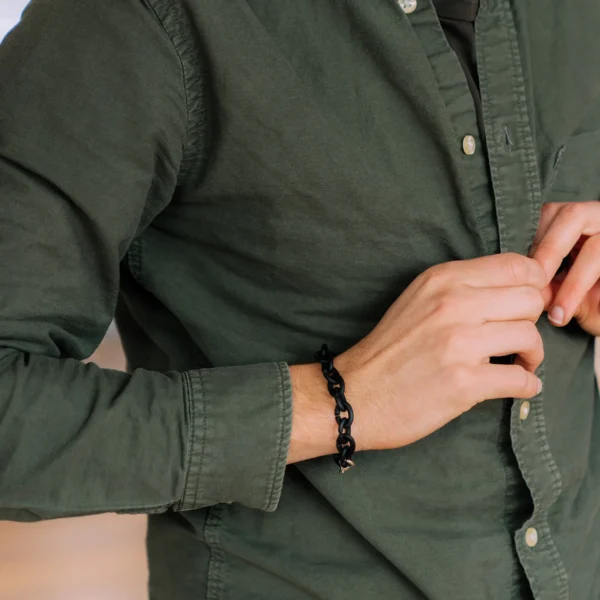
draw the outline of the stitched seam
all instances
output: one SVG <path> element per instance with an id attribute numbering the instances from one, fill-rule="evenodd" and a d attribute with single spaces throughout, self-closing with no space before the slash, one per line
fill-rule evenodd
<path id="1" fill-rule="evenodd" d="M 181 5 L 178 0 L 176 8 L 173 0 L 159 1 L 160 9 L 154 6 L 155 0 L 144 0 L 157 19 L 172 45 L 177 55 L 180 66 L 182 87 L 186 106 L 186 136 L 183 154 L 178 175 L 178 185 L 183 184 L 191 173 L 193 164 L 197 162 L 199 166 L 203 161 L 204 148 L 200 141 L 205 128 L 206 118 L 206 112 L 203 100 L 205 95 L 204 77 L 202 77 L 197 50 L 190 47 L 190 43 L 184 32 L 184 28 L 180 19 Z M 192 106 L 196 107 L 198 119 L 192 117 Z M 188 60 L 184 60 L 183 53 L 186 52 Z M 170 22 L 176 31 L 171 31 Z M 191 63 L 191 73 L 187 64 Z"/>
<path id="2" fill-rule="evenodd" d="M 515 93 L 517 100 L 517 109 L 519 113 L 520 131 L 524 144 L 523 151 L 526 166 L 528 171 L 529 189 L 532 203 L 531 208 L 531 223 L 529 236 L 533 237 L 537 229 L 541 199 L 541 188 L 539 182 L 537 160 L 533 151 L 534 143 L 529 124 L 530 120 L 527 109 L 527 105 L 520 53 L 515 37 L 511 33 L 511 28 L 514 24 L 509 10 L 502 12 L 504 23 L 511 52 L 511 57 L 513 64 L 513 78 Z"/>
<path id="3" fill-rule="evenodd" d="M 151 504 L 136 504 L 129 502 L 121 506 L 116 506 L 112 500 L 109 506 L 103 504 L 97 505 L 93 504 L 85 505 L 84 514 L 99 514 L 109 512 L 121 513 L 126 514 L 130 512 L 133 514 L 142 513 L 154 513 L 166 511 L 171 505 L 163 503 Z M 26 510 L 31 514 L 36 516 L 38 520 L 44 520 L 48 519 L 48 506 L 31 504 Z M 18 505 L 13 505 L 3 500 L 3 510 L 16 510 L 21 511 L 22 507 Z M 74 512 L 73 516 L 78 516 Z M 52 509 L 56 507 L 51 506 Z"/>
<path id="4" fill-rule="evenodd" d="M 270 489 L 266 503 L 263 507 L 264 510 L 268 510 L 274 506 L 276 490 L 280 487 L 281 483 L 276 475 L 283 459 L 284 441 L 286 431 L 285 422 L 287 416 L 286 401 L 286 397 L 283 380 L 283 373 L 281 364 L 277 362 L 276 366 L 278 374 L 279 388 L 281 406 L 279 424 L 279 439 L 278 450 L 271 471 L 270 482 L 271 480 Z"/>
<path id="5" fill-rule="evenodd" d="M 189 103 L 186 83 L 185 80 L 185 70 L 182 58 L 176 44 L 173 36 L 166 26 L 158 11 L 153 4 L 153 0 L 144 0 L 149 9 L 154 15 L 166 35 L 169 39 L 179 61 L 181 78 L 181 84 L 186 106 L 186 138 L 184 146 L 187 150 L 189 143 L 190 116 Z M 185 150 L 180 165 L 180 174 L 185 156 Z"/>
<path id="6" fill-rule="evenodd" d="M 477 56 L 483 68 L 479 71 L 480 82 L 484 85 L 480 85 L 480 91 L 482 98 L 482 111 L 484 119 L 484 124 L 489 126 L 491 130 L 491 141 L 490 136 L 486 136 L 489 145 L 494 144 L 497 137 L 497 130 L 495 120 L 490 114 L 489 107 L 492 102 L 492 100 L 488 93 L 489 85 L 487 54 L 483 52 Z M 502 201 L 504 197 L 504 193 L 503 188 L 496 183 L 500 180 L 499 169 L 495 160 L 492 160 L 492 154 L 490 151 L 488 161 L 495 198 L 495 207 L 499 232 L 499 240 L 501 252 L 505 252 L 505 240 L 507 236 L 507 232 L 503 215 Z"/>
<path id="7" fill-rule="evenodd" d="M 198 506 L 198 493 L 203 481 L 202 477 L 207 437 L 207 410 L 206 387 L 202 371 L 198 371 L 200 384 L 200 394 L 202 402 L 202 442 L 198 467 L 198 480 L 194 492 L 194 507 Z"/>
<path id="8" fill-rule="evenodd" d="M 539 512 L 543 517 L 542 526 L 546 534 L 544 537 L 551 559 L 555 565 L 558 577 L 561 583 L 561 594 L 566 600 L 569 596 L 568 589 L 568 575 L 565 569 L 557 547 L 551 535 L 549 524 L 547 518 L 549 508 L 557 499 L 562 489 L 562 479 L 547 443 L 547 439 L 543 406 L 539 403 L 535 412 L 535 429 L 542 451 L 542 455 L 548 467 L 552 477 L 552 487 L 553 493 L 550 500 L 543 505 Z"/>
<path id="9" fill-rule="evenodd" d="M 142 241 L 140 236 L 132 241 L 128 250 L 127 257 L 127 261 L 131 272 L 137 282 L 141 284 L 143 283 L 142 264 Z"/>
<path id="10" fill-rule="evenodd" d="M 209 508 L 207 518 L 205 529 L 205 537 L 210 549 L 210 555 L 207 578 L 206 596 L 207 600 L 218 600 L 221 598 L 223 589 L 223 581 L 222 574 L 224 562 L 224 554 L 219 545 L 219 539 L 218 532 L 223 523 L 222 506 L 216 505 Z"/>
<path id="11" fill-rule="evenodd" d="M 537 173 L 537 163 L 533 151 L 534 143 L 531 133 L 529 116 L 527 110 L 526 97 L 519 49 L 515 37 L 511 33 L 511 26 L 514 22 L 509 8 L 501 11 L 502 19 L 511 53 L 513 79 L 520 125 L 519 129 L 523 144 L 522 154 L 524 159 L 528 177 L 531 206 L 531 224 L 529 230 L 529 238 L 533 237 L 537 229 L 541 202 L 541 191 Z M 548 444 L 543 408 L 542 403 L 537 403 L 535 413 L 536 418 L 534 427 L 541 449 L 543 459 L 551 474 L 553 494 L 544 508 L 543 504 L 539 511 L 543 517 L 542 525 L 545 530 L 545 539 L 548 550 L 561 586 L 560 594 L 563 599 L 568 600 L 568 575 L 555 542 L 551 536 L 547 516 L 548 507 L 557 500 L 562 488 L 562 480 Z"/>
<path id="12" fill-rule="evenodd" d="M 164 512 L 172 506 L 169 504 L 135 505 L 131 506 L 129 503 L 128 505 L 129 508 L 118 509 L 111 506 L 111 512 L 115 512 L 117 514 L 155 514 Z M 106 507 L 100 510 L 103 512 L 106 511 Z M 94 511 L 94 508 L 89 510 Z M 88 510 L 86 507 L 86 512 Z"/>
<path id="13" fill-rule="evenodd" d="M 138 275 L 139 279 L 139 283 L 146 287 L 145 282 L 144 259 L 145 254 L 144 249 L 145 244 L 144 243 L 143 238 L 140 237 L 137 244 L 138 248 L 138 266 L 139 270 Z"/>
<path id="14" fill-rule="evenodd" d="M 543 498 L 540 492 L 532 491 L 534 502 L 534 512 L 530 520 L 542 536 L 544 546 L 554 564 L 561 586 L 560 592 L 563 599 L 568 600 L 568 576 L 564 568 L 557 548 L 552 537 L 547 519 L 547 509 L 556 499 L 562 486 L 560 474 L 557 469 L 553 470 L 551 465 L 547 465 L 552 476 L 552 487 L 553 493 L 551 502 L 543 502 Z M 545 423 L 542 403 L 544 395 L 540 395 L 537 402 L 532 407 L 532 417 L 534 421 L 533 427 L 538 441 L 542 449 L 542 454 L 545 460 L 552 456 L 545 440 Z M 521 468 L 525 477 L 528 482 L 534 482 L 533 472 L 524 464 Z M 532 586 L 539 586 L 539 580 L 531 570 L 527 570 L 527 574 Z M 544 365 L 540 369 L 540 377 L 544 378 Z"/>
<path id="15" fill-rule="evenodd" d="M 530 489 L 534 505 L 534 511 L 530 518 L 517 533 L 521 536 L 525 531 L 528 524 L 537 517 L 538 512 L 538 494 L 533 493 L 536 490 L 531 490 L 530 486 L 532 481 L 531 472 L 525 463 L 521 465 L 521 461 L 519 461 L 520 467 Z M 539 587 L 539 581 L 534 571 L 523 566 L 530 585 L 533 591 L 534 590 Z M 518 445 L 520 450 L 525 450 L 519 438 L 519 442 Z"/>
<path id="16" fill-rule="evenodd" d="M 511 422 L 512 408 L 514 404 L 514 399 L 506 401 L 509 405 L 503 407 L 503 411 L 508 410 L 508 418 L 503 413 L 497 440 L 497 448 L 502 460 L 504 479 L 504 501 L 503 522 L 509 537 L 513 537 L 514 519 L 510 519 L 510 513 L 509 508 L 511 499 L 510 495 L 509 478 L 509 461 L 503 457 L 505 452 L 513 452 L 512 447 L 508 449 L 503 445 L 505 429 L 504 426 L 506 424 L 508 428 L 508 440 L 507 445 L 511 446 L 510 442 L 511 438 Z M 522 573 L 522 569 L 517 563 L 512 568 L 513 574 L 511 585 L 511 596 L 517 599 L 520 592 Z M 511 548 L 516 555 L 516 549 L 512 549 L 512 543 Z M 513 458 L 516 462 L 516 457 Z"/>
<path id="17" fill-rule="evenodd" d="M 182 495 L 178 510 L 188 509 L 186 500 L 188 495 L 188 490 L 190 475 L 192 464 L 193 449 L 195 442 L 195 411 L 192 387 L 188 373 L 183 373 L 184 389 L 184 394 L 186 405 L 186 410 L 190 426 L 190 438 L 188 444 L 186 460 L 186 471 Z"/>
<path id="18" fill-rule="evenodd" d="M 424 46 L 420 36 L 415 30 L 414 35 L 428 59 L 431 65 L 431 71 L 437 83 L 439 93 L 444 105 L 448 111 L 448 114 L 451 115 L 446 99 L 442 92 L 442 83 L 438 75 L 439 68 L 436 63 L 434 54 L 430 54 L 428 49 Z M 484 247 L 488 253 L 493 253 L 494 249 L 487 236 L 485 228 L 483 224 L 481 210 L 478 202 L 470 202 L 474 211 L 478 232 L 481 236 Z M 444 44 L 445 52 L 449 52 L 454 56 L 454 52 L 450 46 L 438 19 L 432 19 L 431 23 L 423 23 L 435 28 L 438 32 L 440 40 L 440 45 Z M 472 185 L 471 165 L 468 162 L 469 157 L 463 156 L 461 161 L 465 166 L 466 179 L 469 183 L 470 188 Z M 453 119 L 449 120 L 456 139 L 460 139 L 460 133 L 457 129 Z M 398 13 L 401 19 L 406 19 L 407 16 L 396 3 Z M 419 9 L 421 13 L 429 9 L 435 12 L 435 10 L 432 6 Z M 462 74 L 462 69 L 460 62 L 456 57 L 456 62 Z M 462 83 L 468 90 L 468 86 L 464 77 Z M 469 194 L 470 199 L 473 194 Z M 470 98 L 470 92 L 467 92 Z M 480 141 L 483 141 L 480 135 Z"/>
<path id="19" fill-rule="evenodd" d="M 539 499 L 539 495 L 536 490 L 530 488 L 533 484 L 532 471 L 529 469 L 527 464 L 519 460 L 519 466 L 521 470 L 531 494 L 534 505 L 534 509 L 532 514 L 528 520 L 517 533 L 517 535 L 522 535 L 525 531 L 528 523 L 535 519 L 539 511 L 538 507 Z M 539 586 L 539 582 L 535 574 L 535 571 L 528 569 L 523 565 L 526 575 L 532 590 Z M 526 450 L 520 436 L 519 436 L 517 440 L 515 451 L 519 450 L 522 452 Z M 523 425 L 521 421 L 519 425 L 521 429 Z M 540 377 L 542 376 L 542 372 L 540 370 Z"/>
<path id="20" fill-rule="evenodd" d="M 221 576 L 224 555 L 219 546 L 218 530 L 222 522 L 221 506 L 214 505 L 207 508 L 207 514 L 204 531 L 206 542 L 210 550 L 206 587 L 206 600 L 217 600 L 221 599 L 223 580 Z M 202 442 L 197 475 L 198 479 L 194 491 L 193 504 L 194 508 L 198 506 L 198 493 L 203 481 L 203 469 L 207 436 L 207 385 L 205 379 L 205 374 L 203 370 L 196 371 L 200 387 L 199 391 L 202 403 Z"/>
<path id="21" fill-rule="evenodd" d="M 186 70 L 183 59 L 177 50 L 182 72 L 184 92 L 186 105 L 186 138 L 184 154 L 182 160 L 178 180 L 186 177 L 188 168 L 187 163 L 188 162 L 187 157 L 190 145 L 190 125 L 191 121 L 190 108 L 190 101 L 188 93 Z M 183 37 L 181 23 L 179 16 L 179 11 L 173 10 L 173 17 L 177 25 L 177 29 L 180 36 Z M 174 41 L 173 44 L 175 46 Z"/>

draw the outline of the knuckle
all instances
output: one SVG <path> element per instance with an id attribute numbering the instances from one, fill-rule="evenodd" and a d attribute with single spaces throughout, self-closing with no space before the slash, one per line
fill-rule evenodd
<path id="1" fill-rule="evenodd" d="M 534 379 L 526 369 L 519 365 L 515 367 L 518 371 L 516 375 L 516 390 L 519 397 L 528 397 L 535 394 L 534 385 Z"/>
<path id="2" fill-rule="evenodd" d="M 424 276 L 425 284 L 435 289 L 443 288 L 448 282 L 449 278 L 448 271 L 449 269 L 447 264 L 439 264 L 431 267 L 425 271 Z"/>
<path id="3" fill-rule="evenodd" d="M 458 364 L 451 371 L 450 382 L 453 389 L 461 394 L 468 395 L 468 392 L 472 385 L 473 379 L 473 373 L 471 368 L 464 364 Z"/>
<path id="4" fill-rule="evenodd" d="M 544 359 L 544 350 L 543 341 L 540 333 L 535 324 L 531 321 L 523 321 L 521 324 L 521 345 L 523 349 L 530 352 L 530 360 L 538 366 Z"/>
<path id="5" fill-rule="evenodd" d="M 522 332 L 523 342 L 529 347 L 534 347 L 542 343 L 541 336 L 534 322 L 528 321 L 521 321 Z"/>
<path id="6" fill-rule="evenodd" d="M 507 267 L 515 284 L 524 280 L 529 270 L 529 265 L 525 257 L 515 253 L 507 253 L 506 255 Z"/>
<path id="7" fill-rule="evenodd" d="M 542 295 L 538 289 L 530 287 L 525 289 L 525 299 L 526 303 L 530 306 L 533 313 L 537 315 L 542 313 L 544 309 L 544 301 Z"/>
<path id="8" fill-rule="evenodd" d="M 558 304 L 559 298 L 562 303 L 572 303 L 575 299 L 580 302 L 586 296 L 587 290 L 585 285 L 583 285 L 581 281 L 571 279 L 568 283 L 561 288 L 555 300 Z"/>
<path id="9" fill-rule="evenodd" d="M 464 326 L 455 326 L 447 328 L 442 337 L 440 349 L 441 351 L 441 363 L 444 365 L 452 365 L 461 361 L 466 355 L 469 350 L 469 344 Z"/>
<path id="10" fill-rule="evenodd" d="M 554 255 L 558 254 L 563 250 L 556 245 L 556 244 L 551 241 L 547 239 L 543 239 L 539 244 L 537 250 L 539 253 L 543 253 L 549 255 Z"/>
<path id="11" fill-rule="evenodd" d="M 563 206 L 560 210 L 564 218 L 571 219 L 575 219 L 579 218 L 582 213 L 584 203 L 578 202 L 568 203 Z"/>
<path id="12" fill-rule="evenodd" d="M 535 324 L 534 326 L 535 334 L 534 341 L 535 346 L 539 351 L 542 356 L 543 356 L 544 352 L 544 347 L 543 340 L 541 336 L 541 335 L 537 329 L 535 329 Z"/>
<path id="13" fill-rule="evenodd" d="M 588 245 L 595 255 L 596 254 L 600 254 L 600 235 L 594 235 L 587 240 L 584 245 Z"/>
<path id="14" fill-rule="evenodd" d="M 449 290 L 437 295 L 435 302 L 434 314 L 440 321 L 447 321 L 453 316 L 455 319 L 461 303 L 461 296 L 458 292 Z"/>

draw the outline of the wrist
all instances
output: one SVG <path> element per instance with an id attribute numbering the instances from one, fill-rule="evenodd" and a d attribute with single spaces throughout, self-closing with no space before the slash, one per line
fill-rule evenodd
<path id="1" fill-rule="evenodd" d="M 352 425 L 352 435 L 356 444 L 356 451 L 361 451 L 373 449 L 368 440 L 368 436 L 370 417 L 367 410 L 367 406 L 364 400 L 366 396 L 359 386 L 359 381 L 363 381 L 364 377 L 360 375 L 358 366 L 355 362 L 351 352 L 347 351 L 335 358 L 334 363 L 336 368 L 344 379 L 347 400 L 352 406 L 354 413 L 354 421 Z M 336 431 L 333 435 L 337 435 L 337 426 Z"/>
<path id="2" fill-rule="evenodd" d="M 327 455 L 337 454 L 336 443 L 338 429 L 335 417 L 335 402 L 327 388 L 327 382 L 324 377 L 319 363 L 290 365 L 292 389 L 292 428 L 290 446 L 288 454 L 288 464 Z M 356 442 L 356 450 L 368 450 L 362 435 L 367 430 L 364 409 L 360 402 L 354 381 L 353 370 L 344 353 L 334 359 L 335 366 L 346 382 L 346 395 L 354 410 L 355 418 L 352 427 L 352 434 Z"/>
<path id="3" fill-rule="evenodd" d="M 335 453 L 336 425 L 334 414 L 335 403 L 327 391 L 327 386 L 318 363 L 291 365 L 290 370 L 292 389 L 292 428 L 288 460 L 288 464 Z"/>

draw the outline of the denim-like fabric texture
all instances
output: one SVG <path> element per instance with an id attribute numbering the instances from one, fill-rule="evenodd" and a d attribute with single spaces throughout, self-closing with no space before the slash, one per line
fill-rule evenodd
<path id="1" fill-rule="evenodd" d="M 594 200 L 600 198 L 600 52 L 600 3 L 482 0 L 475 27 L 481 122 L 462 66 L 449 45 L 430 0 L 419 0 L 415 11 L 406 15 L 395 0 L 228 0 L 122 0 L 118 2 L 34 0 L 0 47 L 0 516 L 25 521 L 110 511 L 151 513 L 148 540 L 152 600 L 242 600 L 274 599 L 585 600 L 600 597 L 600 406 L 593 366 L 593 339 L 575 325 L 559 329 L 539 320 L 547 358 L 538 372 L 545 384 L 526 421 L 519 420 L 519 402 L 509 398 L 483 403 L 422 441 L 396 451 L 360 453 L 357 468 L 340 477 L 330 456 L 284 468 L 291 423 L 289 364 L 309 362 L 323 341 L 340 353 L 366 334 L 413 278 L 433 264 L 500 252 L 529 250 L 544 202 Z M 131 371 L 124 374 L 80 363 L 98 344 L 116 313 Z M 461 150 L 464 135 L 474 135 L 477 149 L 470 157 Z M 525 529 L 535 526 L 540 540 L 534 549 L 525 544 Z"/>

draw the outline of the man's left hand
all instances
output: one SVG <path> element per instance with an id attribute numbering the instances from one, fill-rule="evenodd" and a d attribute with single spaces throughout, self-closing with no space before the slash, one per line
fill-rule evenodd
<path id="1" fill-rule="evenodd" d="M 595 336 L 600 336 L 600 201 L 569 203 L 548 203 L 543 206 L 540 223 L 529 254 L 541 264 L 548 276 L 548 287 L 543 291 L 550 322 L 557 326 L 565 326 L 573 317 L 585 331 Z"/>

